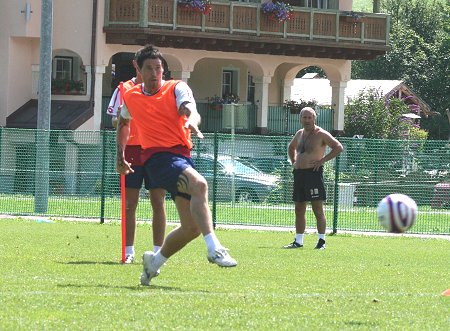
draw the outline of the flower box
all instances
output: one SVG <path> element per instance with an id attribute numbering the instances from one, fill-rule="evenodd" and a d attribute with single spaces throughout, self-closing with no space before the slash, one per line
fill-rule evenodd
<path id="1" fill-rule="evenodd" d="M 264 14 L 266 14 L 271 21 L 284 22 L 289 20 L 294 17 L 294 12 L 292 6 L 288 3 L 280 1 L 262 3 L 261 8 Z"/>
<path id="2" fill-rule="evenodd" d="M 317 105 L 317 101 L 316 100 L 306 101 L 302 101 L 298 102 L 293 100 L 286 100 L 284 104 L 282 105 L 292 114 L 300 114 L 301 110 L 305 107 L 310 107 L 314 109 Z"/>
<path id="3" fill-rule="evenodd" d="M 348 23 L 358 23 L 363 22 L 365 18 L 363 14 L 362 13 L 350 12 L 346 12 L 343 14 L 341 14 L 341 20 Z"/>
<path id="4" fill-rule="evenodd" d="M 83 94 L 84 90 L 84 85 L 82 81 L 81 80 L 63 79 L 52 79 L 51 86 L 51 93 L 53 94 L 72 95 L 79 95 Z"/>
<path id="5" fill-rule="evenodd" d="M 209 0 L 178 0 L 178 5 L 183 9 L 198 15 L 201 14 L 205 15 L 209 14 L 212 9 L 211 1 Z"/>
<path id="6" fill-rule="evenodd" d="M 223 109 L 223 105 L 230 104 L 236 104 L 240 101 L 239 97 L 233 94 L 228 94 L 221 97 L 220 97 L 216 95 L 212 97 L 208 97 L 208 102 L 210 105 L 210 109 L 212 110 L 219 111 Z"/>

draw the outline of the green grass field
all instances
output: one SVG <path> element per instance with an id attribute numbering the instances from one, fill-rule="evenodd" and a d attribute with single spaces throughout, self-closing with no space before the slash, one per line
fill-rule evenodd
<path id="1" fill-rule="evenodd" d="M 217 234 L 240 264 L 236 268 L 224 269 L 208 264 L 203 240 L 199 238 L 169 260 L 150 287 L 139 286 L 141 264 L 123 265 L 118 263 L 120 256 L 120 227 L 118 223 L 93 223 L 60 221 L 50 224 L 20 219 L 0 219 L 0 307 L 0 330 L 7 330 L 251 330 L 447 330 L 449 325 L 450 298 L 440 294 L 450 286 L 450 241 L 441 239 L 421 239 L 404 236 L 378 237 L 341 235 L 327 236 L 327 249 L 323 251 L 312 250 L 318 237 L 307 234 L 304 249 L 286 250 L 279 248 L 292 240 L 292 233 L 282 232 L 218 229 Z M 150 225 L 141 223 L 137 230 L 136 248 L 139 255 L 151 246 Z"/>
<path id="2" fill-rule="evenodd" d="M 216 213 L 217 224 L 242 225 L 252 225 L 290 227 L 294 227 L 294 209 L 293 204 L 275 204 L 218 203 Z M 101 206 L 99 197 L 56 197 L 49 198 L 48 215 L 55 217 L 70 217 L 100 219 Z M 340 206 L 338 215 L 337 230 L 372 231 L 383 231 L 377 220 L 375 207 L 356 207 Z M 410 231 L 414 233 L 437 234 L 450 234 L 450 209 L 432 209 L 428 206 L 419 206 L 419 215 L 416 223 Z M 0 209 L 3 213 L 19 215 L 34 215 L 34 197 L 25 195 L 0 195 Z M 104 219 L 119 219 L 121 215 L 120 210 L 121 206 L 119 198 L 105 198 Z M 139 220 L 149 220 L 153 216 L 148 199 L 142 197 L 136 214 Z M 172 200 L 166 201 L 167 216 L 168 220 L 178 220 L 178 215 Z M 325 210 L 330 230 L 333 224 L 333 205 L 327 205 Z M 309 207 L 307 214 L 308 227 L 315 228 L 315 219 Z"/>

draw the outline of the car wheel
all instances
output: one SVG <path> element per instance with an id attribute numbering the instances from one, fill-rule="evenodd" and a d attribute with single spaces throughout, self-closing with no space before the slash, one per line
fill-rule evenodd
<path id="1" fill-rule="evenodd" d="M 247 203 L 252 202 L 256 202 L 257 200 L 257 199 L 254 193 L 250 190 L 242 190 L 238 192 L 236 196 L 236 202 Z"/>

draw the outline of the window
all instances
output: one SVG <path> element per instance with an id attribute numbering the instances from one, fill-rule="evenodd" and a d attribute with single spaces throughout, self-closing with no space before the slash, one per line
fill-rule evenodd
<path id="1" fill-rule="evenodd" d="M 232 80 L 233 72 L 231 71 L 225 70 L 227 71 L 223 71 L 222 78 L 222 95 L 225 95 L 232 94 Z"/>
<path id="2" fill-rule="evenodd" d="M 228 95 L 232 94 L 237 96 L 239 88 L 238 83 L 238 71 L 236 70 L 224 69 L 222 72 L 222 96 Z"/>
<path id="3" fill-rule="evenodd" d="M 255 99 L 255 84 L 253 80 L 253 76 L 248 73 L 247 82 L 248 89 L 247 94 L 247 101 L 251 103 L 254 103 Z"/>
<path id="4" fill-rule="evenodd" d="M 71 57 L 55 57 L 53 61 L 53 78 L 58 79 L 72 79 L 73 77 L 73 58 Z"/>
<path id="5" fill-rule="evenodd" d="M 296 6 L 313 8 L 328 9 L 337 9 L 338 7 L 338 1 L 334 0 L 290 0 L 292 1 L 288 1 L 291 5 Z"/>

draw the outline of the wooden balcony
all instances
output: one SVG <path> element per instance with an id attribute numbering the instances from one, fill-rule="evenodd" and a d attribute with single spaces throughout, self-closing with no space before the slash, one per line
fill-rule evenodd
<path id="1" fill-rule="evenodd" d="M 212 2 L 213 9 L 209 14 L 203 15 L 192 12 L 177 4 L 177 0 L 106 0 L 104 30 L 106 34 L 106 42 L 110 44 L 143 45 L 150 43 L 160 47 L 165 47 L 214 51 L 232 52 L 354 60 L 359 59 L 369 60 L 385 54 L 388 49 L 389 23 L 389 15 L 365 13 L 362 18 L 353 19 L 350 13 L 333 10 L 328 10 L 294 7 L 295 17 L 285 22 L 271 21 L 268 16 L 261 11 L 261 4 L 233 2 Z"/>

